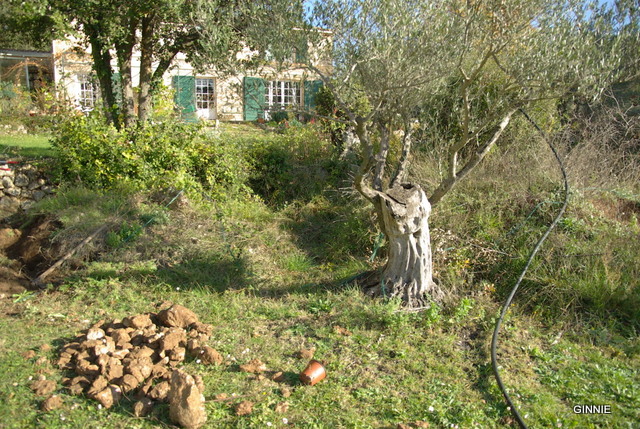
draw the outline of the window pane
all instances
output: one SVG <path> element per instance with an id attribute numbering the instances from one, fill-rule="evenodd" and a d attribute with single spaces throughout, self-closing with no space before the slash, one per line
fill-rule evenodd
<path id="1" fill-rule="evenodd" d="M 215 107 L 215 84 L 214 79 L 204 79 L 200 78 L 195 80 L 195 86 L 196 104 L 198 109 L 209 109 Z"/>

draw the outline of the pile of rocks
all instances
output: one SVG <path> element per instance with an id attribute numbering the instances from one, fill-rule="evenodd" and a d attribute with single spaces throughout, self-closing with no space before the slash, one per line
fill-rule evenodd
<path id="1" fill-rule="evenodd" d="M 34 166 L 29 164 L 20 165 L 5 169 L 4 166 L 0 166 L 0 209 L 8 211 L 16 211 L 21 208 L 26 209 L 35 202 L 40 201 L 41 199 L 54 192 L 54 188 L 47 180 L 43 173 Z"/>
<path id="2" fill-rule="evenodd" d="M 209 340 L 213 326 L 199 322 L 196 314 L 178 304 L 156 313 L 141 314 L 107 323 L 100 321 L 74 340 L 63 347 L 57 365 L 62 369 L 72 371 L 76 376 L 65 378 L 63 382 L 72 394 L 83 394 L 97 401 L 105 408 L 111 407 L 124 396 L 135 400 L 134 413 L 138 416 L 146 416 L 157 402 L 170 402 L 170 416 L 173 421 L 185 427 L 199 427 L 206 419 L 203 393 L 204 387 L 201 377 L 189 375 L 176 369 L 189 355 L 205 364 L 222 364 L 223 358 L 217 351 L 204 343 Z"/>

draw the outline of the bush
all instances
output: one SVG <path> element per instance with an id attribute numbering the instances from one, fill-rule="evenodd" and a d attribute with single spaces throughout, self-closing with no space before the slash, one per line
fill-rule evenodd
<path id="1" fill-rule="evenodd" d="M 197 191 L 204 190 L 217 197 L 230 192 L 242 191 L 248 175 L 248 168 L 239 148 L 222 140 L 209 135 L 202 126 L 169 121 L 148 124 L 144 126 L 119 131 L 109 125 L 97 114 L 70 118 L 57 126 L 52 144 L 59 152 L 58 164 L 56 170 L 60 180 L 77 180 L 88 186 L 96 188 L 108 188 L 128 183 L 141 188 L 162 188 L 171 187 Z"/>
<path id="2" fill-rule="evenodd" d="M 316 129 L 310 125 L 285 128 L 281 133 L 249 138 L 239 141 L 238 145 L 243 147 L 251 169 L 248 183 L 252 190 L 269 203 L 277 206 L 285 204 L 294 200 L 307 201 L 327 188 L 337 188 L 337 183 L 344 175 L 344 165 L 337 159 L 333 146 L 322 139 Z"/>

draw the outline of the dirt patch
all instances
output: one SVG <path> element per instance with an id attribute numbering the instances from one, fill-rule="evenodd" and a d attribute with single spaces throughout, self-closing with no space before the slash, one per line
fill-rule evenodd
<path id="1" fill-rule="evenodd" d="M 5 249 L 5 253 L 8 258 L 19 261 L 22 265 L 22 269 L 30 276 L 36 275 L 45 269 L 54 261 L 59 257 L 59 246 L 52 243 L 51 238 L 53 232 L 60 228 L 63 225 L 58 221 L 49 217 L 41 216 L 35 218 L 24 227 L 21 232 L 20 237 L 17 241 Z"/>
<path id="2" fill-rule="evenodd" d="M 43 216 L 37 216 L 25 223 L 26 219 L 21 217 L 0 221 L 0 298 L 9 298 L 14 294 L 18 294 L 32 288 L 30 279 L 36 276 L 50 266 L 60 255 L 60 246 L 52 242 L 52 234 L 63 225 L 54 218 Z"/>
<path id="3" fill-rule="evenodd" d="M 618 198 L 595 198 L 591 200 L 594 207 L 602 213 L 606 218 L 620 222 L 630 222 L 633 216 L 640 217 L 640 203 L 626 199 Z"/>

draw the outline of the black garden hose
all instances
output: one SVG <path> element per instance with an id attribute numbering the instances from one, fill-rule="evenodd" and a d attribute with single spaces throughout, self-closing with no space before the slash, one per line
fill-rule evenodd
<path id="1" fill-rule="evenodd" d="M 518 411 L 506 390 L 499 374 L 499 370 L 497 360 L 497 347 L 499 331 L 503 320 L 510 305 L 525 275 L 535 256 L 550 233 L 555 227 L 564 213 L 568 204 L 569 194 L 569 187 L 567 175 L 562 161 L 555 147 L 536 123 L 523 109 L 519 109 L 520 113 L 531 123 L 550 147 L 559 165 L 563 177 L 565 194 L 563 204 L 555 218 L 541 238 L 537 242 L 528 259 L 525 266 L 511 292 L 503 306 L 499 317 L 496 323 L 492 339 L 491 348 L 491 356 L 493 371 L 499 387 L 502 392 L 511 412 L 521 428 L 526 429 L 528 428 Z"/>

